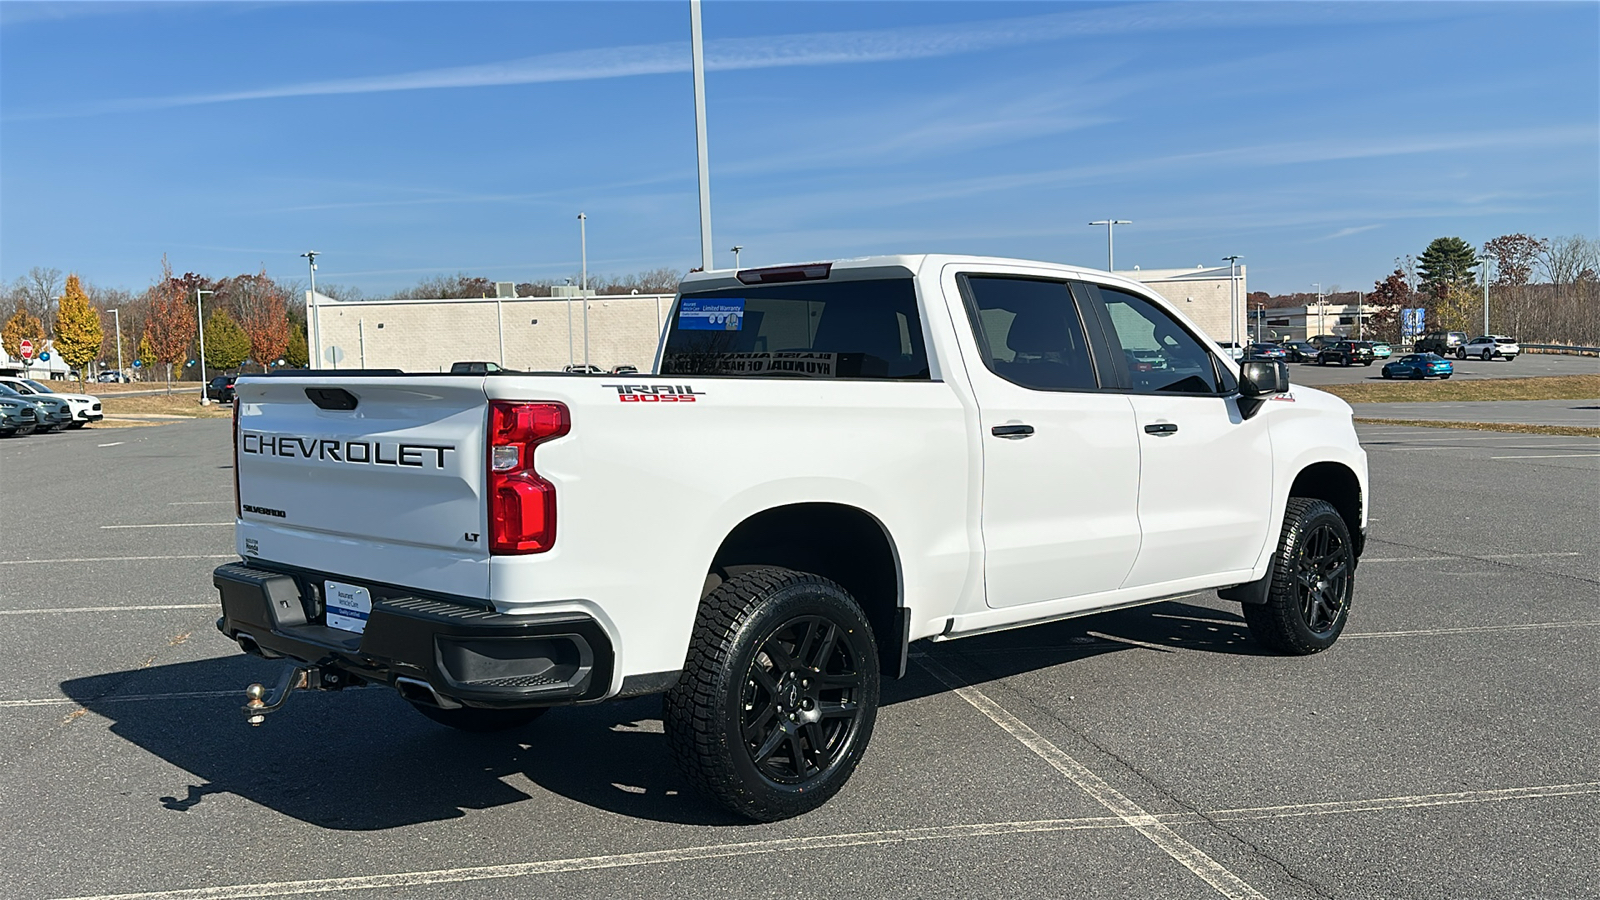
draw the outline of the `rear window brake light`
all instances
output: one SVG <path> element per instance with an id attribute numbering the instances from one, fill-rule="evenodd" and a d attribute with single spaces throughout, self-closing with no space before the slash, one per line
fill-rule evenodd
<path id="1" fill-rule="evenodd" d="M 769 284 L 829 279 L 832 263 L 812 264 L 742 270 L 737 272 L 736 276 L 740 282 L 748 285 L 755 284 Z"/>

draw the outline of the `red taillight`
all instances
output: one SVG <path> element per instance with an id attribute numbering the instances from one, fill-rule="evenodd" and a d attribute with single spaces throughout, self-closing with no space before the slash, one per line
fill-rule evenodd
<path id="1" fill-rule="evenodd" d="M 489 435 L 487 461 L 488 472 L 490 552 L 497 554 L 526 554 L 547 551 L 553 545 L 556 529 L 556 493 L 554 485 L 539 476 L 534 468 L 534 449 L 538 444 L 567 434 L 571 430 L 568 409 L 560 402 L 528 403 L 495 401 L 490 404 Z"/>
<path id="2" fill-rule="evenodd" d="M 236 518 L 242 518 L 242 511 L 240 493 L 239 458 L 240 402 L 236 395 L 233 402 L 233 446 L 234 456 L 233 461 L 235 496 Z"/>

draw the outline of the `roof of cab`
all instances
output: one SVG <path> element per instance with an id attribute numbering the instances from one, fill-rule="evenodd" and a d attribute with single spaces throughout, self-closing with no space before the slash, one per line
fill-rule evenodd
<path id="1" fill-rule="evenodd" d="M 1064 276 L 1090 278 L 1099 281 L 1141 286 L 1138 282 L 1121 275 L 1087 267 L 1061 263 L 1027 259 L 948 254 L 892 254 L 828 260 L 814 260 L 757 267 L 746 267 L 742 270 L 726 269 L 690 273 L 683 278 L 680 286 L 682 290 L 703 291 L 752 287 L 737 280 L 736 272 L 754 269 L 769 269 L 829 263 L 833 266 L 829 281 L 842 276 L 886 277 L 888 269 L 897 268 L 917 272 L 940 269 L 949 264 L 976 267 L 1022 267 L 1059 273 Z"/>

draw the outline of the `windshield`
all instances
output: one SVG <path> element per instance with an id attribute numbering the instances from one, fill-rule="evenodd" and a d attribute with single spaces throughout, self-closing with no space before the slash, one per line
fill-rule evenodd
<path id="1" fill-rule="evenodd" d="M 41 393 L 54 393 L 50 388 L 36 381 L 28 379 L 24 382 Z"/>
<path id="2" fill-rule="evenodd" d="M 794 283 L 735 288 L 684 294 L 674 309 L 662 358 L 661 374 L 778 377 L 927 380 L 930 375 L 914 288 L 910 278 L 855 281 Z"/>

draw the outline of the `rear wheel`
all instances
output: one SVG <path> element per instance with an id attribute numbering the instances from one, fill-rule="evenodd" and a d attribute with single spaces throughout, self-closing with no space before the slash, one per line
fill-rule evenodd
<path id="1" fill-rule="evenodd" d="M 446 709 L 413 702 L 413 707 L 423 715 L 437 723 L 466 732 L 479 733 L 488 733 L 508 730 L 526 725 L 537 719 L 548 710 L 544 707 L 496 709 L 465 707 Z"/>
<path id="2" fill-rule="evenodd" d="M 1356 559 L 1347 526 L 1336 510 L 1324 500 L 1294 497 L 1289 500 L 1277 552 L 1274 557 L 1272 577 L 1265 604 L 1243 603 L 1242 611 L 1253 637 L 1262 645 L 1287 654 L 1302 655 L 1317 653 L 1333 645 L 1345 626 L 1353 593 Z"/>
<path id="3" fill-rule="evenodd" d="M 1411 378 L 1414 380 L 1421 380 L 1426 377 L 1425 373 L 1419 369 L 1411 369 Z"/>
<path id="4" fill-rule="evenodd" d="M 1494 351 L 1487 349 L 1481 352 L 1481 359 L 1484 361 L 1491 361 L 1494 357 Z"/>
<path id="5" fill-rule="evenodd" d="M 765 566 L 731 577 L 703 600 L 683 675 L 666 696 L 664 722 L 669 746 L 682 773 L 700 791 L 737 814 L 760 821 L 782 820 L 819 807 L 842 788 L 860 761 L 873 730 L 879 695 L 878 655 L 869 624 L 853 598 L 838 585 L 817 575 Z"/>

